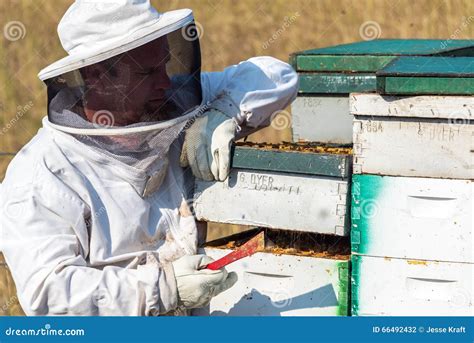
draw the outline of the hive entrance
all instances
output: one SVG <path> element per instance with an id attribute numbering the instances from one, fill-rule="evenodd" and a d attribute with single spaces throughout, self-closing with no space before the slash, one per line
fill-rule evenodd
<path id="1" fill-rule="evenodd" d="M 240 246 L 256 234 L 259 230 L 263 230 L 265 235 L 266 245 L 264 252 L 280 255 L 284 254 L 291 255 L 346 260 L 350 259 L 350 242 L 349 237 L 344 237 L 305 232 L 299 232 L 276 229 L 254 229 L 205 243 L 205 247 L 213 247 L 221 249 L 233 249 Z"/>

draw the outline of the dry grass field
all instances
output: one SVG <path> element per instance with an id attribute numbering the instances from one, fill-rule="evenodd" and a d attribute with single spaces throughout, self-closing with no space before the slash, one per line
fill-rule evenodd
<path id="1" fill-rule="evenodd" d="M 227 66 L 257 55 L 271 55 L 286 61 L 290 52 L 345 43 L 361 40 L 360 27 L 368 21 L 374 21 L 380 26 L 380 38 L 472 38 L 474 31 L 474 2 L 466 0 L 288 0 L 170 0 L 152 2 L 161 11 L 186 7 L 194 10 L 196 19 L 203 28 L 201 40 L 204 70 L 219 70 Z M 56 34 L 57 23 L 72 1 L 68 0 L 2 0 L 0 4 L 0 23 L 3 29 L 0 38 L 0 151 L 18 151 L 36 132 L 45 113 L 46 101 L 45 88 L 36 75 L 41 68 L 65 55 Z M 270 127 L 250 137 L 252 140 L 277 142 L 290 139 L 290 129 L 276 131 Z M 4 169 L 10 158 L 0 156 L 0 181 L 3 177 Z M 7 35 L 8 24 L 16 29 Z"/>
<path id="2" fill-rule="evenodd" d="M 194 10 L 195 17 L 201 28 L 203 71 L 220 70 L 227 66 L 257 55 L 270 55 L 286 61 L 291 52 L 357 41 L 361 40 L 361 29 L 368 22 L 380 28 L 380 38 L 419 38 L 466 39 L 474 37 L 474 2 L 470 0 L 249 0 L 233 1 L 229 0 L 170 0 L 152 2 L 161 11 L 186 7 Z M 46 89 L 36 76 L 43 67 L 65 55 L 56 33 L 57 23 L 73 0 L 1 0 L 0 5 L 0 134 L 0 182 L 11 157 L 2 155 L 2 152 L 16 152 L 36 134 L 46 110 Z M 0 258 L 0 305 L 9 309 L 0 314 L 21 314 L 21 309 L 17 305 L 13 283 Z M 276 142 L 290 139 L 290 129 L 278 130 L 269 127 L 253 135 L 250 140 Z"/>

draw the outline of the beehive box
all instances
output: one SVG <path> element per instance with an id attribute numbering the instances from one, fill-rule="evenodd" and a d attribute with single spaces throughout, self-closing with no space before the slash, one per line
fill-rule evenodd
<path id="1" fill-rule="evenodd" d="M 474 316 L 474 308 L 473 284 L 474 276 L 474 264 L 387 258 L 352 255 L 352 277 L 351 281 L 352 303 L 352 315 L 360 316 Z"/>
<path id="2" fill-rule="evenodd" d="M 293 141 L 312 141 L 329 143 L 348 144 L 352 143 L 352 117 L 349 112 L 349 93 L 356 92 L 375 92 L 377 88 L 376 72 L 384 67 L 399 56 L 420 56 L 424 55 L 455 56 L 474 56 L 474 40 L 452 40 L 448 41 L 434 40 L 403 40 L 392 39 L 388 40 L 374 40 L 304 51 L 295 53 L 290 57 L 291 63 L 299 75 L 300 85 L 298 97 L 292 104 L 293 134 Z"/>
<path id="3" fill-rule="evenodd" d="M 472 180 L 474 176 L 474 96 L 385 96 L 374 94 L 351 94 L 350 103 L 351 112 L 355 117 L 353 130 L 354 138 L 354 156 L 353 173 L 358 174 L 376 174 L 383 175 L 463 179 Z"/>
<path id="4" fill-rule="evenodd" d="M 223 182 L 196 181 L 194 200 L 194 210 L 198 220 L 232 224 L 247 225 L 301 231 L 305 231 L 341 235 L 347 235 L 349 231 L 348 198 L 351 158 L 351 149 L 343 148 L 312 148 L 294 145 L 272 146 L 268 147 L 248 146 L 237 146 L 233 154 L 232 169 L 228 178 Z"/>
<path id="5" fill-rule="evenodd" d="M 469 180 L 453 180 L 422 178 L 377 176 L 378 175 L 354 175 L 352 184 L 351 235 L 352 253 L 374 256 L 474 263 L 473 243 L 474 193 L 474 182 Z"/>
<path id="6" fill-rule="evenodd" d="M 314 96 L 298 96 L 291 105 L 292 115 L 292 133 L 294 142 L 307 141 L 311 141 L 328 143 L 347 144 L 352 144 L 352 126 L 353 118 L 349 113 L 349 99 L 347 95 L 328 95 L 327 94 Z"/>
<path id="7" fill-rule="evenodd" d="M 279 253 L 262 252 L 235 262 L 225 267 L 229 271 L 235 271 L 238 275 L 238 281 L 233 287 L 212 299 L 209 307 L 193 311 L 193 315 L 210 316 L 343 316 L 348 315 L 349 300 L 349 254 L 342 255 L 321 251 L 303 256 L 283 254 L 280 249 L 274 249 Z M 220 247 L 209 246 L 204 249 L 206 254 L 215 259 L 221 258 L 233 250 Z M 296 249 L 285 249 L 290 252 Z"/>

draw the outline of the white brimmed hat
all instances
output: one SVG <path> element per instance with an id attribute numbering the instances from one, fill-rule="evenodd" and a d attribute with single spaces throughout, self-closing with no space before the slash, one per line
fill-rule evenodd
<path id="1" fill-rule="evenodd" d="M 191 9 L 184 9 L 160 13 L 151 5 L 149 0 L 76 0 L 65 13 L 58 26 L 58 33 L 62 46 L 69 55 L 48 66 L 39 72 L 38 77 L 43 81 L 73 70 L 102 61 L 145 44 L 157 38 L 179 29 L 194 21 Z"/>

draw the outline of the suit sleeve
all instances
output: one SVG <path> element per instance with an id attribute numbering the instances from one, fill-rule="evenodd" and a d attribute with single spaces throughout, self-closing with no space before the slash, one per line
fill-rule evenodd
<path id="1" fill-rule="evenodd" d="M 202 73 L 202 80 L 203 98 L 205 102 L 211 102 L 217 97 L 224 93 L 230 96 L 233 102 L 239 106 L 239 112 L 235 115 L 238 123 L 254 128 L 268 125 L 273 115 L 284 109 L 295 99 L 298 88 L 298 76 L 290 65 L 271 57 L 255 57 L 241 63 L 227 67 L 223 72 Z"/>

